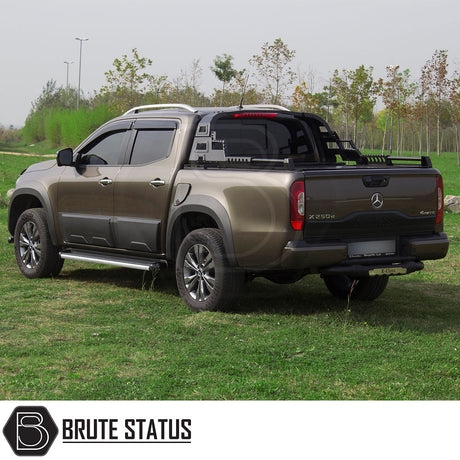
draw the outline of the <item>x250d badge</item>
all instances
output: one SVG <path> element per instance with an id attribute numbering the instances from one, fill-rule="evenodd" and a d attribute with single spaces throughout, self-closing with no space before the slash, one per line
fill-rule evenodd
<path id="1" fill-rule="evenodd" d="M 383 205 L 384 199 L 383 201 L 383 196 L 382 194 L 377 192 L 372 195 L 371 200 L 372 206 L 377 209 L 380 209 Z"/>

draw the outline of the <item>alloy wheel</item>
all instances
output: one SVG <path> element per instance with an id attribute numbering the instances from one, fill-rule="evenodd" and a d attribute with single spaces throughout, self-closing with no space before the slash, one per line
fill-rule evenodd
<path id="1" fill-rule="evenodd" d="M 206 301 L 213 292 L 215 287 L 215 264 L 211 253 L 207 247 L 202 244 L 195 244 L 187 251 L 183 266 L 183 274 L 185 286 L 191 297 L 195 300 L 201 302 Z"/>
<path id="2" fill-rule="evenodd" d="M 21 229 L 19 237 L 19 251 L 22 262 L 27 268 L 31 269 L 35 268 L 39 264 L 41 256 L 41 243 L 39 231 L 37 225 L 31 221 L 26 221 Z"/>

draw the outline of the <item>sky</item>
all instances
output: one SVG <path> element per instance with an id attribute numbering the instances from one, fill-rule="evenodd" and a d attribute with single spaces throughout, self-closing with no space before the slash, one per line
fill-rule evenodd
<path id="1" fill-rule="evenodd" d="M 200 88 L 207 95 L 220 84 L 210 69 L 216 56 L 224 53 L 232 55 L 236 69 L 250 68 L 248 61 L 254 54 L 259 54 L 264 43 L 280 38 L 296 54 L 291 68 L 301 74 L 313 74 L 318 92 L 335 69 L 354 69 L 361 65 L 374 66 L 374 78 L 384 77 L 386 65 L 400 65 L 402 69 L 409 68 L 414 79 L 418 79 L 422 67 L 438 48 L 448 50 L 449 71 L 460 70 L 460 34 L 458 24 L 460 16 L 460 2 L 456 0 L 236 0 L 229 1 L 212 0 L 0 0 L 0 125 L 21 127 L 31 109 L 31 104 L 40 94 L 47 81 L 54 78 L 59 86 L 66 86 L 66 61 L 74 61 L 69 67 L 69 84 L 77 88 L 80 44 L 75 38 L 89 38 L 83 43 L 81 67 L 81 89 L 88 97 L 105 85 L 105 71 L 111 70 L 113 60 L 137 48 L 140 55 L 154 61 L 148 72 L 157 75 L 168 75 L 172 80 L 189 69 L 193 61 L 199 59 L 203 72 Z"/>

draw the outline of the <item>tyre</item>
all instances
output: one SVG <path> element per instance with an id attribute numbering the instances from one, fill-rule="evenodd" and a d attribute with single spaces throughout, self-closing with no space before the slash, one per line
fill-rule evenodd
<path id="1" fill-rule="evenodd" d="M 382 294 L 388 283 L 389 278 L 387 275 L 368 277 L 356 279 L 343 275 L 334 275 L 332 276 L 322 276 L 326 286 L 333 295 L 342 299 L 346 299 L 350 293 L 350 290 L 354 281 L 356 282 L 351 293 L 351 299 L 360 300 L 374 300 Z"/>
<path id="2" fill-rule="evenodd" d="M 180 245 L 176 259 L 176 279 L 178 290 L 185 304 L 193 311 L 208 311 L 220 309 L 227 309 L 233 305 L 241 292 L 244 282 L 244 272 L 237 270 L 229 265 L 226 255 L 221 232 L 213 228 L 205 228 L 192 231 L 186 236 Z"/>
<path id="3" fill-rule="evenodd" d="M 48 228 L 45 211 L 41 208 L 33 208 L 25 211 L 20 215 L 15 228 L 14 239 L 15 255 L 20 271 L 28 278 L 34 278 L 53 277 L 58 275 L 62 268 L 64 260 L 60 258 L 58 250 L 52 243 Z"/>

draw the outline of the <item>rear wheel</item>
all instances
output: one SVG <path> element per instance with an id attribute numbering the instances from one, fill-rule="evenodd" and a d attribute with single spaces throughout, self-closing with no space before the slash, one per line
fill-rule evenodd
<path id="1" fill-rule="evenodd" d="M 39 278 L 58 275 L 62 268 L 64 260 L 60 258 L 58 250 L 52 243 L 47 224 L 45 211 L 41 208 L 33 208 L 23 212 L 19 218 L 15 227 L 14 242 L 16 259 L 20 270 L 27 278 Z"/>
<path id="2" fill-rule="evenodd" d="M 355 279 L 345 275 L 334 275 L 332 276 L 322 276 L 326 286 L 333 295 L 340 298 L 345 299 L 349 296 L 353 299 L 360 300 L 374 300 L 382 294 L 388 283 L 389 277 L 386 275 L 361 278 Z M 353 289 L 350 295 L 350 291 L 353 285 Z"/>
<path id="3" fill-rule="evenodd" d="M 219 309 L 226 309 L 233 305 L 240 293 L 244 283 L 244 273 L 230 266 L 226 256 L 221 232 L 213 228 L 204 228 L 193 231 L 186 236 L 180 246 L 176 260 L 176 281 L 180 295 L 189 308 L 195 311 L 207 311 Z"/>

